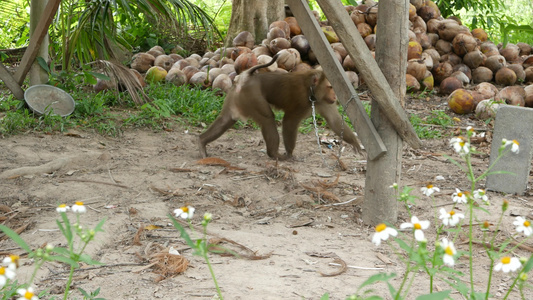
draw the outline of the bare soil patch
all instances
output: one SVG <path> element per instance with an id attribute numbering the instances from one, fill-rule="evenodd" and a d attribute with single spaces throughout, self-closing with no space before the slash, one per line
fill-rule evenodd
<path id="1" fill-rule="evenodd" d="M 45 135 L 33 133 L 5 138 L 0 141 L 0 173 L 24 167 L 46 166 L 44 169 L 30 169 L 0 181 L 1 222 L 12 228 L 22 228 L 22 236 L 34 249 L 50 242 L 62 246 L 66 243 L 56 226 L 56 205 L 84 201 L 91 208 L 81 219 L 91 227 L 103 218 L 107 219 L 104 230 L 87 251 L 106 266 L 86 266 L 76 272 L 73 286 L 92 291 L 101 286 L 100 296 L 110 299 L 212 299 L 216 293 L 206 263 L 191 252 L 167 218 L 174 209 L 187 204 L 196 207 L 197 226 L 204 212 L 211 212 L 215 218 L 208 228 L 210 238 L 227 239 L 221 245 L 249 255 L 241 258 L 211 254 L 214 270 L 226 299 L 318 299 L 327 291 L 333 299 L 342 299 L 354 293 L 358 285 L 381 270 L 348 268 L 337 276 L 322 276 L 339 271 L 339 266 L 329 265 L 339 258 L 349 266 L 368 268 L 383 268 L 383 272 L 399 274 L 392 284 L 399 285 L 405 266 L 387 245 L 376 247 L 370 242 L 374 229 L 363 224 L 360 217 L 364 193 L 366 162 L 347 148 L 340 157 L 347 170 L 340 171 L 332 154 L 338 152 L 338 145 L 329 150 L 325 145 L 317 146 L 315 133 L 299 135 L 295 160 L 277 163 L 266 157 L 264 144 L 259 130 L 233 129 L 208 146 L 209 155 L 226 160 L 235 168 L 197 164 L 199 158 L 195 141 L 199 128 L 169 131 L 153 132 L 145 130 L 128 130 L 119 138 L 104 137 L 90 132 Z M 453 156 L 448 137 L 438 140 L 425 140 L 423 149 L 415 150 L 405 147 L 402 165 L 402 185 L 413 186 L 415 194 L 421 197 L 412 209 L 414 214 L 433 223 L 435 209 L 452 206 L 451 195 L 456 188 L 467 189 L 469 185 L 464 176 L 442 154 Z M 529 190 L 524 197 L 490 192 L 491 215 L 480 215 L 479 223 L 486 219 L 496 225 L 503 198 L 511 203 L 498 235 L 498 242 L 514 234 L 514 215 L 532 218 L 531 194 Z M 164 278 L 148 266 L 155 255 L 171 247 L 178 249 L 189 262 L 185 272 Z M 36 282 L 38 290 L 49 289 L 52 296 L 62 293 L 68 272 L 65 264 L 46 264 L 39 273 Z M 475 247 L 476 271 L 475 284 L 480 291 L 485 286 L 488 264 L 483 246 Z M 422 113 L 446 107 L 439 100 L 411 99 L 406 111 Z M 484 141 L 476 145 L 482 154 L 474 156 L 474 166 L 477 173 L 487 169 L 490 143 Z M 496 298 L 500 298 L 512 282 L 509 275 L 496 274 L 491 288 Z M 442 190 L 436 196 L 436 204 L 421 195 L 420 190 L 430 180 Z M 420 273 L 412 287 L 413 296 L 428 293 L 427 278 Z M 0 240 L 0 252 L 25 254 L 11 241 Z M 458 127 L 472 125 L 490 133 L 490 127 L 463 117 Z M 34 268 L 32 262 L 23 256 L 22 276 L 29 277 Z M 468 275 L 468 260 L 462 256 L 455 268 Z M 468 249 L 464 233 L 456 245 L 461 250 Z M 398 225 L 408 220 L 408 213 L 401 207 Z M 378 295 L 387 296 L 385 284 L 374 287 Z M 529 249 L 516 249 L 515 255 L 529 256 Z M 449 288 L 445 282 L 438 280 L 435 285 L 441 290 Z M 157 229 L 138 231 L 141 226 L 157 225 Z M 250 251 L 233 246 L 228 240 L 247 247 Z M 463 299 L 458 293 L 452 293 L 453 299 Z M 512 299 L 519 299 L 518 293 L 514 293 Z"/>

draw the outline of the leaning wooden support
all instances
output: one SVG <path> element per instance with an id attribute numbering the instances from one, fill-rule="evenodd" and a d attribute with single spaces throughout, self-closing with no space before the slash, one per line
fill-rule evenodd
<path id="1" fill-rule="evenodd" d="M 415 149 L 420 148 L 421 142 L 416 133 L 402 107 L 398 98 L 394 93 L 370 52 L 359 32 L 340 1 L 322 0 L 316 0 L 344 46 L 354 62 L 357 69 L 372 93 L 374 100 L 378 103 L 382 113 L 386 116 L 402 139 Z"/>
<path id="2" fill-rule="evenodd" d="M 321 30 L 319 25 L 309 8 L 307 1 L 301 0 L 287 0 L 292 12 L 296 18 L 325 73 L 332 85 L 338 97 L 339 101 L 345 108 L 348 116 L 360 139 L 366 150 L 369 159 L 376 159 L 385 154 L 387 150 L 384 144 L 367 114 L 355 90 L 349 81 L 342 67 L 337 59 L 334 55 L 333 51 Z"/>

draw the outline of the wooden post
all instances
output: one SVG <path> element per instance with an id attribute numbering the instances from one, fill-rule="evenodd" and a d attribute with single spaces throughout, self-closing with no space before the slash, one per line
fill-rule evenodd
<path id="1" fill-rule="evenodd" d="M 369 87 L 375 101 L 379 104 L 381 111 L 391 123 L 395 130 L 402 138 L 406 142 L 413 148 L 420 148 L 421 142 L 399 102 L 398 97 L 395 95 L 371 54 L 353 22 L 340 1 L 322 0 L 316 0 L 349 54 L 354 62 L 361 76 Z M 399 33 L 399 28 L 405 25 L 397 23 L 398 26 L 390 33 L 393 38 L 397 38 Z M 387 5 L 380 4 L 383 9 L 388 10 Z M 389 48 L 390 51 L 395 51 L 400 49 Z M 380 36 L 388 34 L 381 32 Z M 314 52 L 315 49 L 311 46 Z"/>
<path id="2" fill-rule="evenodd" d="M 12 92 L 15 97 L 20 100 L 24 100 L 24 92 L 19 85 L 12 76 L 2 63 L 0 63 L 0 78 Z"/>
<path id="3" fill-rule="evenodd" d="M 393 125 L 386 117 L 377 101 L 372 102 L 371 118 L 388 150 L 387 154 L 375 160 L 368 160 L 365 184 L 365 200 L 362 206 L 362 218 L 365 223 L 371 225 L 376 225 L 383 222 L 396 223 L 398 213 L 398 203 L 395 190 L 388 187 L 400 181 L 402 150 L 402 140 L 395 130 Z M 378 22 L 377 29 L 380 34 L 376 42 L 376 61 L 383 72 L 389 84 L 397 99 L 403 100 L 406 91 L 405 84 L 405 79 L 407 60 L 408 36 L 408 18 L 409 0 L 380 0 L 378 12 Z"/>
<path id="4" fill-rule="evenodd" d="M 355 90 L 349 81 L 342 67 L 337 59 L 334 55 L 333 51 L 309 8 L 306 0 L 287 0 L 292 12 L 296 18 L 311 47 L 333 87 L 350 120 L 366 150 L 369 159 L 375 159 L 385 154 L 387 150 L 375 128 L 367 114 Z"/>

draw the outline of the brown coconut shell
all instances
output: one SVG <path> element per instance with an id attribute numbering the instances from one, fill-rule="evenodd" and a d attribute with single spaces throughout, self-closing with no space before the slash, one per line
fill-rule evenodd
<path id="1" fill-rule="evenodd" d="M 265 55 L 272 56 L 272 54 L 269 49 L 268 47 L 264 46 L 258 46 L 253 49 L 252 51 L 258 58 L 261 55 Z"/>
<path id="2" fill-rule="evenodd" d="M 488 57 L 496 55 L 500 55 L 498 47 L 495 44 L 490 41 L 485 41 L 487 42 L 483 42 L 480 46 L 480 49 L 483 54 Z"/>
<path id="3" fill-rule="evenodd" d="M 366 21 L 364 13 L 356 9 L 351 13 L 351 15 L 350 16 L 354 24 L 357 25 L 361 23 L 365 23 Z"/>
<path id="4" fill-rule="evenodd" d="M 455 37 L 452 42 L 453 49 L 454 53 L 461 57 L 470 52 L 476 49 L 477 45 L 477 42 L 475 38 L 468 33 L 469 34 L 462 33 L 458 33 Z"/>
<path id="5" fill-rule="evenodd" d="M 415 59 L 411 60 L 409 60 L 407 64 L 407 69 L 406 73 L 411 75 L 417 79 L 415 80 L 422 81 L 424 78 L 427 70 L 426 66 L 423 61 Z"/>
<path id="6" fill-rule="evenodd" d="M 274 21 L 276 22 L 272 22 L 269 27 L 269 32 L 272 28 L 276 28 L 276 27 L 282 30 L 285 34 L 285 38 L 290 38 L 290 32 L 291 34 L 290 25 L 285 21 Z"/>
<path id="7" fill-rule="evenodd" d="M 430 91 L 434 89 L 434 79 L 432 74 L 430 71 L 426 71 L 425 77 L 422 81 L 421 84 L 421 88 L 425 90 Z"/>
<path id="8" fill-rule="evenodd" d="M 435 48 L 440 55 L 442 56 L 452 52 L 453 48 L 452 43 L 441 39 L 437 41 L 435 45 Z"/>
<path id="9" fill-rule="evenodd" d="M 533 85 L 529 85 L 524 88 L 525 95 L 524 99 L 525 103 L 525 107 L 533 107 Z"/>
<path id="10" fill-rule="evenodd" d="M 298 23 L 295 17 L 288 17 L 283 20 L 289 25 L 290 31 L 290 36 L 294 36 L 302 34 L 302 32 L 301 28 Z"/>
<path id="11" fill-rule="evenodd" d="M 451 77 L 457 78 L 460 82 L 461 81 L 463 85 L 466 85 L 470 83 L 470 80 L 468 76 L 464 73 L 460 71 L 455 71 L 451 74 L 450 78 Z"/>
<path id="12" fill-rule="evenodd" d="M 427 35 L 430 42 L 432 46 L 435 46 L 438 41 L 440 38 L 437 33 L 426 33 L 426 35 Z"/>
<path id="13" fill-rule="evenodd" d="M 377 25 L 378 17 L 378 8 L 379 7 L 375 6 L 373 7 L 372 7 L 366 11 L 365 20 L 366 18 L 366 23 L 368 23 L 371 27 L 375 27 Z"/>
<path id="14" fill-rule="evenodd" d="M 247 47 L 243 47 L 241 46 L 239 47 L 234 47 L 231 54 L 230 58 L 234 60 L 234 61 L 241 55 L 246 53 L 250 53 L 253 51 L 249 48 Z"/>
<path id="15" fill-rule="evenodd" d="M 418 80 L 413 76 L 409 74 L 406 74 L 406 88 L 407 92 L 416 92 L 420 90 L 421 86 Z"/>
<path id="16" fill-rule="evenodd" d="M 486 58 L 480 50 L 475 49 L 475 50 L 468 52 L 463 58 L 463 63 L 469 67 L 470 69 L 474 69 L 478 67 L 483 64 Z"/>
<path id="17" fill-rule="evenodd" d="M 460 25 L 455 22 L 441 22 L 438 27 L 438 33 L 441 38 L 449 42 L 453 41 L 453 40 L 458 33 L 470 34 L 470 30 L 466 26 Z"/>
<path id="18" fill-rule="evenodd" d="M 375 51 L 376 43 L 376 34 L 371 34 L 364 38 L 364 40 L 367 46 L 370 51 Z"/>
<path id="19" fill-rule="evenodd" d="M 252 49 L 255 43 L 255 40 L 253 36 L 250 32 L 246 31 L 241 31 L 233 40 L 233 47 L 246 47 L 250 49 Z"/>
<path id="20" fill-rule="evenodd" d="M 531 54 L 532 50 L 532 46 L 526 43 L 520 42 L 516 44 L 517 46 L 520 50 L 519 56 L 527 56 Z"/>
<path id="21" fill-rule="evenodd" d="M 478 39 L 482 42 L 484 42 L 488 40 L 488 35 L 485 31 L 484 29 L 480 28 L 476 28 L 472 30 L 471 33 L 473 37 Z"/>
<path id="22" fill-rule="evenodd" d="M 282 50 L 290 48 L 291 44 L 290 41 L 284 38 L 277 38 L 273 40 L 272 40 L 269 45 L 269 48 L 273 55 L 274 54 L 275 54 Z"/>
<path id="23" fill-rule="evenodd" d="M 361 36 L 364 38 L 369 35 L 372 34 L 373 31 L 372 26 L 366 23 L 359 23 L 361 24 L 357 24 L 357 28 Z"/>
<path id="24" fill-rule="evenodd" d="M 307 55 L 310 49 L 310 47 L 309 43 L 307 39 L 304 35 L 295 35 L 291 40 L 291 47 L 294 48 L 299 51 L 302 57 Z"/>
<path id="25" fill-rule="evenodd" d="M 427 32 L 430 33 L 438 34 L 438 27 L 440 24 L 441 20 L 435 19 L 430 19 L 430 20 L 426 22 L 427 28 Z"/>
<path id="26" fill-rule="evenodd" d="M 529 83 L 533 82 L 533 66 L 530 66 L 524 70 L 525 74 L 525 78 L 524 82 Z"/>
<path id="27" fill-rule="evenodd" d="M 448 95 L 452 93 L 454 91 L 458 89 L 463 88 L 463 82 L 456 78 L 456 77 L 450 76 L 452 77 L 445 78 L 440 84 L 439 89 L 439 93 L 444 95 Z"/>
<path id="28" fill-rule="evenodd" d="M 213 81 L 212 86 L 212 87 L 214 90 L 218 89 L 226 93 L 229 91 L 232 86 L 232 81 L 229 75 L 227 74 L 221 74 Z"/>
<path id="29" fill-rule="evenodd" d="M 282 29 L 277 27 L 273 27 L 275 28 L 270 29 L 268 33 L 267 34 L 267 38 L 268 44 L 273 40 L 277 38 L 282 38 L 287 39 L 288 37 L 287 38 L 285 31 Z"/>
<path id="30" fill-rule="evenodd" d="M 181 86 L 187 84 L 188 82 L 187 77 L 183 71 L 179 69 L 175 68 L 171 68 L 165 77 L 165 81 L 173 84 L 177 86 Z"/>
<path id="31" fill-rule="evenodd" d="M 427 25 L 425 21 L 419 16 L 418 16 L 414 18 L 412 22 L 413 24 L 413 30 L 415 33 L 418 29 L 420 33 L 426 33 L 427 31 Z"/>
<path id="32" fill-rule="evenodd" d="M 500 69 L 506 65 L 506 60 L 503 56 L 499 55 L 492 55 L 494 56 L 487 57 L 487 59 L 485 61 L 484 66 L 488 68 L 493 72 L 495 73 Z"/>
<path id="33" fill-rule="evenodd" d="M 341 56 L 342 60 L 343 59 L 348 55 L 348 53 L 343 44 L 339 42 L 335 43 L 332 43 L 331 46 L 333 50 L 338 52 Z"/>
<path id="34" fill-rule="evenodd" d="M 242 73 L 245 70 L 257 65 L 257 58 L 254 53 L 250 52 L 249 53 L 245 53 L 240 55 L 235 61 L 234 66 L 237 73 L 238 74 Z"/>
<path id="35" fill-rule="evenodd" d="M 344 70 L 349 71 L 357 71 L 355 64 L 350 55 L 349 55 L 347 56 L 346 56 L 342 63 L 343 67 Z"/>
<path id="36" fill-rule="evenodd" d="M 358 74 L 352 71 L 345 71 L 347 77 L 350 82 L 354 88 L 355 89 L 357 89 L 359 86 L 359 79 Z"/>
<path id="37" fill-rule="evenodd" d="M 437 65 L 432 69 L 432 73 L 436 83 L 440 84 L 444 79 L 448 77 L 453 73 L 453 69 L 452 65 L 448 62 L 442 62 Z"/>
<path id="38" fill-rule="evenodd" d="M 417 9 L 414 5 L 410 3 L 409 6 L 409 19 L 412 23 L 415 17 L 417 17 Z"/>
<path id="39" fill-rule="evenodd" d="M 489 68 L 481 66 L 477 68 L 472 71 L 472 80 L 474 83 L 491 82 L 493 78 L 494 74 Z"/>
<path id="40" fill-rule="evenodd" d="M 493 98 L 498 94 L 499 90 L 491 83 L 488 82 L 484 82 L 479 84 L 473 89 L 476 91 L 482 94 L 484 98 L 484 99 L 488 99 Z"/>
<path id="41" fill-rule="evenodd" d="M 420 59 L 423 49 L 419 42 L 414 41 L 410 41 L 408 44 L 408 51 L 407 58 L 408 60 L 415 59 Z"/>
<path id="42" fill-rule="evenodd" d="M 468 78 L 470 81 L 472 78 L 472 72 L 470 68 L 465 64 L 458 64 L 452 67 L 454 72 L 459 71 L 465 74 Z"/>
<path id="43" fill-rule="evenodd" d="M 506 67 L 514 71 L 517 77 L 517 82 L 519 83 L 523 83 L 525 80 L 526 75 L 523 67 L 522 64 L 515 63 L 515 64 L 506 65 L 508 66 Z"/>
<path id="44" fill-rule="evenodd" d="M 297 64 L 301 63 L 301 60 L 299 52 L 296 49 L 292 48 L 291 49 L 287 49 L 281 50 L 278 54 L 278 58 L 276 62 L 278 65 L 278 67 L 284 69 L 288 71 L 292 70 Z"/>
<path id="45" fill-rule="evenodd" d="M 190 63 L 184 59 L 180 60 L 173 64 L 172 68 L 170 69 L 174 68 L 178 68 L 177 69 L 181 70 L 186 67 L 191 65 L 190 64 Z"/>
<path id="46" fill-rule="evenodd" d="M 496 84 L 498 84 L 506 86 L 514 85 L 516 83 L 517 79 L 516 73 L 512 70 L 506 67 L 501 67 L 496 73 L 494 77 Z"/>
<path id="47" fill-rule="evenodd" d="M 470 91 L 463 89 L 457 89 L 449 95 L 448 100 L 448 105 L 452 111 L 458 114 L 466 114 L 472 112 L 474 108 L 474 99 Z"/>
<path id="48" fill-rule="evenodd" d="M 441 57 L 441 62 L 445 62 L 444 61 L 448 62 L 453 66 L 457 65 L 462 63 L 462 59 L 456 54 L 452 52 L 449 53 L 442 56 Z"/>
<path id="49" fill-rule="evenodd" d="M 229 75 L 230 73 L 235 72 L 235 68 L 233 64 L 226 64 L 222 66 L 221 69 L 223 72 L 224 73 Z M 258 59 L 259 61 L 259 56 Z"/>
<path id="50" fill-rule="evenodd" d="M 504 88 L 496 95 L 495 100 L 498 101 L 505 102 L 506 104 L 520 106 L 524 106 L 525 104 L 525 98 L 526 94 L 524 88 L 520 86 L 509 86 Z"/>
<path id="51" fill-rule="evenodd" d="M 427 22 L 432 19 L 436 19 L 439 15 L 435 9 L 433 7 L 429 6 L 424 6 L 417 10 L 418 17 L 419 16 L 426 22 Z"/>
<path id="52" fill-rule="evenodd" d="M 311 70 L 313 69 L 312 66 L 307 63 L 303 62 L 302 62 L 298 64 L 290 71 L 293 72 L 298 72 Z"/>
<path id="53" fill-rule="evenodd" d="M 520 48 L 514 44 L 508 43 L 505 48 L 500 49 L 500 54 L 505 58 L 507 62 L 517 62 L 519 57 L 520 52 Z"/>
<path id="54" fill-rule="evenodd" d="M 207 80 L 207 73 L 203 72 L 196 72 L 189 80 L 189 84 L 196 86 L 202 87 L 206 87 L 210 86 L 209 82 Z"/>
<path id="55" fill-rule="evenodd" d="M 147 53 L 136 53 L 132 58 L 131 68 L 136 70 L 140 72 L 141 73 L 145 73 L 153 64 L 156 58 L 152 55 Z"/>
<path id="56" fill-rule="evenodd" d="M 438 65 L 436 64 L 440 63 L 441 56 L 437 50 L 433 49 L 427 49 L 422 52 L 430 55 L 433 61 L 433 66 Z"/>
<path id="57" fill-rule="evenodd" d="M 174 62 L 174 61 L 170 56 L 166 55 L 159 55 L 159 56 L 155 58 L 154 63 L 155 66 L 158 66 L 163 68 L 168 71 L 173 66 Z"/>
<path id="58" fill-rule="evenodd" d="M 191 77 L 195 74 L 201 71 L 197 68 L 193 66 L 188 66 L 182 69 L 182 70 L 184 74 L 185 74 L 187 78 L 187 82 L 189 82 Z"/>
<path id="59" fill-rule="evenodd" d="M 532 55 L 525 57 L 522 63 L 522 64 L 525 70 L 526 69 L 530 67 L 533 66 L 533 55 Z"/>

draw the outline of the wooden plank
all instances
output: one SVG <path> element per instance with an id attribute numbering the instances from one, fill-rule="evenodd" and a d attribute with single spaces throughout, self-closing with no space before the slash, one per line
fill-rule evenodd
<path id="1" fill-rule="evenodd" d="M 24 99 L 24 93 L 20 86 L 9 72 L 1 62 L 0 65 L 0 78 L 6 85 L 11 91 L 17 99 L 22 100 Z"/>
<path id="2" fill-rule="evenodd" d="M 47 33 L 50 25 L 55 15 L 61 1 L 62 0 L 49 0 L 49 1 L 44 10 L 41 18 L 35 30 L 30 38 L 29 46 L 24 54 L 19 67 L 15 73 L 14 78 L 19 85 L 23 85 L 22 84 L 34 61 L 36 57 L 43 39 Z"/>
<path id="3" fill-rule="evenodd" d="M 421 142 L 399 102 L 398 97 L 395 95 L 373 57 L 356 27 L 340 1 L 322 0 L 316 0 L 319 5 L 342 42 L 342 43 L 353 60 L 362 77 L 372 93 L 374 100 L 379 104 L 381 111 L 389 120 L 403 140 L 409 144 L 412 148 L 420 148 Z"/>
<path id="4" fill-rule="evenodd" d="M 345 109 L 346 113 L 366 150 L 369 159 L 376 159 L 385 154 L 387 150 L 384 144 L 367 114 L 355 90 L 351 84 L 328 42 L 321 30 L 319 25 L 305 0 L 287 0 L 291 10 L 298 22 L 310 45 L 326 75 L 333 87 L 341 104 Z"/>
<path id="5" fill-rule="evenodd" d="M 376 126 L 388 150 L 387 154 L 376 160 L 368 160 L 367 167 L 364 196 L 365 200 L 362 206 L 362 218 L 365 224 L 376 225 L 383 222 L 393 224 L 397 223 L 398 211 L 397 190 L 390 188 L 384 188 L 400 181 L 403 142 L 391 123 L 384 115 L 379 105 L 373 100 L 371 115 L 371 119 Z M 409 0 L 380 0 L 378 12 L 378 30 L 380 34 L 376 47 L 376 61 L 394 92 L 395 96 L 401 100 L 405 99 L 405 71 L 407 63 L 408 33 L 408 20 Z"/>

